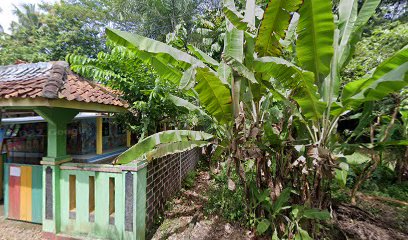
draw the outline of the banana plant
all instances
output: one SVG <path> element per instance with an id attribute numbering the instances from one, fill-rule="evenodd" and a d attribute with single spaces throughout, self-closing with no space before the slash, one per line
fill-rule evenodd
<path id="1" fill-rule="evenodd" d="M 401 122 L 402 130 L 402 135 L 406 140 L 408 137 L 408 89 L 402 89 L 404 90 L 400 93 L 403 97 L 399 111 L 401 115 L 401 116 L 402 124 Z M 400 182 L 404 179 L 408 179 L 408 146 L 405 146 L 405 150 L 403 159 L 398 159 L 396 166 L 397 175 Z"/>
<path id="2" fill-rule="evenodd" d="M 354 44 L 359 40 L 363 28 L 379 4 L 380 0 L 366 0 L 358 11 L 358 0 L 340 0 L 337 13 L 332 12 L 332 1 L 322 0 L 270 0 L 260 17 L 258 7 L 255 0 L 247 0 L 244 10 L 237 9 L 233 0 L 224 0 L 223 9 L 226 19 L 226 30 L 222 60 L 218 62 L 198 49 L 192 46 L 189 54 L 152 39 L 137 35 L 108 28 L 106 32 L 109 39 L 132 50 L 140 59 L 152 66 L 162 78 L 179 85 L 181 89 L 196 97 L 198 105 L 176 99 L 177 104 L 189 108 L 195 108 L 206 113 L 212 121 L 218 124 L 223 130 L 217 136 L 223 144 L 219 146 L 226 154 L 229 163 L 233 163 L 249 198 L 250 193 L 247 175 L 243 165 L 251 160 L 255 162 L 253 171 L 256 175 L 256 186 L 260 188 L 270 188 L 271 199 L 275 202 L 285 187 L 295 185 L 299 186 L 300 202 L 314 208 L 325 208 L 333 169 L 337 167 L 336 158 L 333 154 L 336 144 L 337 124 L 341 116 L 350 111 L 359 109 L 366 102 L 379 100 L 391 93 L 399 90 L 408 84 L 408 47 L 403 48 L 361 79 L 348 83 L 341 88 L 341 71 L 352 56 Z M 290 61 L 285 58 L 284 53 L 290 45 L 295 57 Z"/>

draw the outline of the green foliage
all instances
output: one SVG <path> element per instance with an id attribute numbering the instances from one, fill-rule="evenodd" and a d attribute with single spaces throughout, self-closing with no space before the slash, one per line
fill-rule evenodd
<path id="1" fill-rule="evenodd" d="M 190 35 L 194 28 L 193 23 L 196 17 L 206 10 L 216 9 L 219 5 L 219 1 L 178 0 L 140 0 L 136 1 L 110 0 L 65 0 L 75 11 L 78 7 L 87 11 L 80 12 L 87 15 L 96 22 L 103 22 L 107 25 L 113 26 L 122 30 L 140 33 L 145 36 L 163 41 L 166 39 L 166 34 L 175 30 L 177 25 L 183 22 L 186 23 L 187 31 Z"/>
<path id="2" fill-rule="evenodd" d="M 16 9 L 15 14 L 18 18 L 18 22 L 12 22 L 11 27 L 11 34 L 4 33 L 0 33 L 0 65 L 12 64 L 17 60 L 32 62 L 56 60 L 63 60 L 68 53 L 80 54 L 90 56 L 95 56 L 103 47 L 103 42 L 99 35 L 99 24 L 89 22 L 85 16 L 70 13 L 64 2 L 51 5 L 40 5 L 38 9 L 35 5 L 28 4 Z"/>
<path id="3" fill-rule="evenodd" d="M 229 190 L 227 184 L 228 178 L 225 167 L 223 167 L 220 173 L 212 176 L 214 179 L 214 183 L 210 187 L 208 191 L 208 197 L 209 199 L 207 203 L 204 207 L 205 214 L 217 214 L 222 216 L 226 219 L 230 221 L 238 222 L 243 225 L 251 226 L 248 217 L 245 212 L 245 203 L 244 194 L 242 186 L 238 185 L 234 191 Z M 230 177 L 234 182 L 238 182 L 238 177 L 234 172 Z"/>
<path id="4" fill-rule="evenodd" d="M 223 152 L 228 165 L 233 164 L 244 194 L 246 214 L 250 226 L 257 228 L 260 233 L 269 233 L 276 237 L 303 239 L 310 239 L 312 222 L 328 219 L 329 215 L 325 209 L 329 204 L 333 171 L 337 167 L 344 145 L 337 135 L 338 120 L 352 110 L 369 107 L 365 102 L 379 100 L 391 93 L 398 91 L 408 84 L 406 77 L 407 48 L 403 48 L 383 62 L 371 73 L 341 88 L 340 83 L 342 70 L 352 55 L 355 44 L 359 39 L 364 26 L 376 9 L 379 0 L 365 0 L 358 12 L 357 1 L 342 0 L 333 14 L 331 1 L 319 0 L 304 0 L 296 14 L 298 3 L 279 2 L 288 5 L 283 9 L 273 5 L 273 0 L 264 13 L 264 18 L 257 22 L 256 1 L 252 0 L 236 4 L 231 0 L 225 0 L 223 10 L 226 16 L 226 29 L 223 54 L 220 63 L 196 48 L 189 48 L 191 55 L 183 51 L 183 42 L 176 38 L 172 46 L 135 34 L 107 29 L 107 35 L 113 41 L 133 51 L 144 63 L 152 66 L 160 77 L 171 81 L 194 98 L 194 102 L 176 99 L 177 105 L 197 111 L 204 109 L 218 128 L 217 135 L 219 144 L 215 152 Z M 371 149 L 393 144 L 403 144 L 407 142 L 384 142 L 389 131 L 385 127 L 379 141 L 374 140 L 369 144 L 360 144 Z M 223 199 L 217 207 L 231 209 L 232 218 L 239 215 L 236 204 Z M 336 177 L 343 186 L 347 183 L 347 163 L 343 161 L 343 171 Z M 235 184 L 228 178 L 228 187 L 232 190 Z M 280 51 L 284 46 L 292 48 L 287 51 Z M 393 119 L 388 119 L 389 125 L 393 125 Z M 293 52 L 294 56 L 281 56 Z M 225 196 L 226 192 L 220 191 L 221 197 Z M 184 31 L 179 31 L 178 35 L 183 36 Z M 369 168 L 377 166 L 370 162 Z M 280 228 L 283 223 L 287 229 Z M 293 15 L 293 22 L 288 20 Z M 300 15 L 297 23 L 296 15 Z"/>
<path id="5" fill-rule="evenodd" d="M 183 188 L 189 189 L 193 187 L 195 183 L 197 175 L 197 172 L 195 171 L 190 171 L 187 175 L 183 181 Z"/>
<path id="6" fill-rule="evenodd" d="M 396 176 L 395 172 L 388 167 L 383 165 L 381 165 L 373 174 L 372 178 L 371 178 L 362 185 L 362 191 L 368 194 L 373 195 L 388 197 L 396 199 L 403 201 L 407 201 L 408 197 L 408 182 L 396 183 Z"/>
<path id="7" fill-rule="evenodd" d="M 299 11 L 300 17 L 297 29 L 298 37 L 296 44 L 296 50 L 298 54 L 298 58 L 301 65 L 304 69 L 313 72 L 316 80 L 315 79 L 316 84 L 320 84 L 323 80 L 322 76 L 329 74 L 330 70 L 330 64 L 333 53 L 333 44 L 334 26 L 331 1 L 305 0 Z"/>
<path id="8" fill-rule="evenodd" d="M 188 114 L 188 112 L 176 107 L 168 97 L 168 94 L 188 97 L 178 91 L 177 86 L 167 81 L 161 81 L 155 73 L 148 65 L 143 63 L 134 53 L 121 46 L 113 46 L 110 51 L 98 53 L 97 58 L 89 58 L 84 56 L 74 55 L 68 55 L 66 59 L 70 64 L 72 70 L 87 78 L 92 79 L 122 93 L 122 97 L 130 103 L 135 115 L 129 113 L 124 115 L 118 115 L 118 120 L 129 129 L 140 136 L 148 135 L 156 132 L 163 128 L 183 127 L 189 121 L 195 118 L 195 113 Z M 188 125 L 191 127 L 197 126 L 200 122 L 196 121 Z"/>
<path id="9" fill-rule="evenodd" d="M 368 33 L 364 34 L 362 40 L 356 44 L 354 56 L 344 70 L 342 74 L 344 83 L 363 77 L 368 72 L 376 67 L 383 61 L 388 58 L 403 47 L 408 44 L 408 23 L 396 21 L 397 22 L 386 22 L 381 25 L 375 27 Z"/>
<path id="10" fill-rule="evenodd" d="M 260 26 L 259 33 L 255 47 L 260 57 L 267 56 L 277 56 L 281 55 L 282 47 L 279 40 L 285 38 L 285 31 L 289 26 L 290 21 L 291 17 L 290 13 L 296 11 L 301 3 L 301 1 L 293 1 L 277 0 L 279 1 L 270 0 L 264 12 L 263 20 Z"/>

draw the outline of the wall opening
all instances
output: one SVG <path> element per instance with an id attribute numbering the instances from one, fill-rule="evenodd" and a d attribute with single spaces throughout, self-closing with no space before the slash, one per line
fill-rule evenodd
<path id="1" fill-rule="evenodd" d="M 95 177 L 93 176 L 89 176 L 89 220 L 90 222 L 94 222 L 95 203 Z"/>
<path id="2" fill-rule="evenodd" d="M 76 175 L 69 175 L 69 218 L 71 219 L 75 219 L 76 217 Z"/>
<path id="3" fill-rule="evenodd" d="M 115 179 L 114 177 L 110 177 L 109 180 L 109 222 L 110 224 L 114 224 L 115 216 Z"/>

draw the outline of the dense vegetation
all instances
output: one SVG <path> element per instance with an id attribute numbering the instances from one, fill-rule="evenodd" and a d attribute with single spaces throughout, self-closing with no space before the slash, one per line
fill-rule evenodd
<path id="1" fill-rule="evenodd" d="M 0 64 L 10 64 L 17 60 L 27 61 L 68 60 L 75 72 L 122 92 L 124 98 L 133 103 L 133 113 L 119 118 L 140 137 L 140 142 L 119 157 L 116 164 L 125 164 L 137 158 L 152 158 L 199 146 L 212 145 L 211 158 L 216 162 L 222 162 L 221 173 L 215 176 L 216 181 L 225 185 L 216 189 L 207 212 L 220 212 L 230 220 L 243 220 L 260 235 L 270 235 L 274 239 L 297 239 L 322 238 L 325 233 L 323 225 L 331 216 L 329 212 L 335 202 L 350 202 L 356 205 L 359 192 L 391 198 L 406 203 L 408 196 L 408 104 L 406 86 L 408 82 L 408 42 L 407 1 L 351 0 L 329 1 L 323 0 L 217 1 L 172 0 L 166 1 L 133 1 L 67 0 L 59 4 L 41 5 L 42 13 L 29 4 L 15 11 L 20 20 L 12 24 L 10 35 L 4 33 L 0 38 Z M 107 42 L 101 31 L 106 26 L 111 26 L 106 29 Z"/>

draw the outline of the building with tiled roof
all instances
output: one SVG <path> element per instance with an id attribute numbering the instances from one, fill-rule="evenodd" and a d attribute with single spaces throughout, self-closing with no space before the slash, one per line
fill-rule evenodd
<path id="1" fill-rule="evenodd" d="M 33 106 L 39 106 L 60 107 L 86 110 L 89 111 L 96 111 L 119 112 L 126 111 L 127 103 L 118 96 L 110 89 L 83 78 L 70 70 L 67 62 L 60 61 L 54 62 L 47 62 L 20 64 L 5 66 L 0 66 L 0 106 L 12 106 L 16 107 Z"/>

